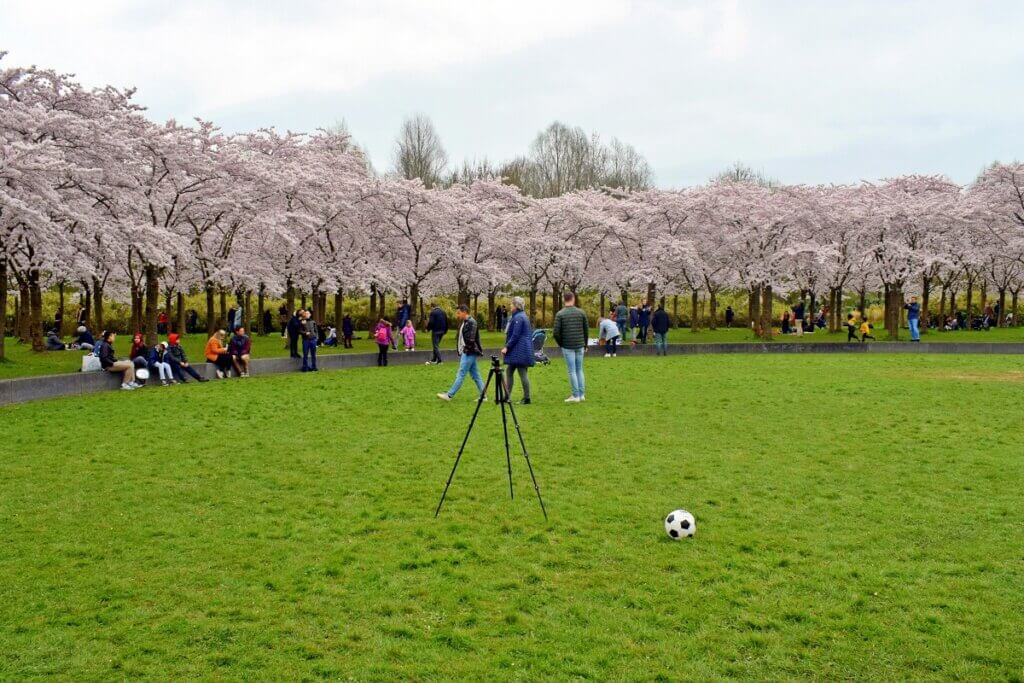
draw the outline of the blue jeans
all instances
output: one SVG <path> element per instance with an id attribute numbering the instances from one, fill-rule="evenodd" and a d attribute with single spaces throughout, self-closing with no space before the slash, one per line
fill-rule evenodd
<path id="1" fill-rule="evenodd" d="M 313 339 L 305 339 L 303 342 L 303 358 L 302 371 L 309 371 L 317 369 L 316 364 L 317 340 Z"/>
<path id="2" fill-rule="evenodd" d="M 466 353 L 460 357 L 460 362 L 454 383 L 447 393 L 449 397 L 454 397 L 461 387 L 468 372 L 478 387 L 479 393 L 483 393 L 485 385 L 480 375 L 477 364 L 477 356 Z"/>
<path id="3" fill-rule="evenodd" d="M 667 333 L 655 333 L 654 337 L 654 341 L 657 355 L 667 355 Z"/>
<path id="4" fill-rule="evenodd" d="M 626 321 L 622 320 L 616 322 L 620 334 L 620 338 L 625 341 L 626 335 L 627 326 Z"/>
<path id="5" fill-rule="evenodd" d="M 911 337 L 912 341 L 920 341 L 919 319 L 915 318 L 908 320 L 908 325 L 910 329 Z"/>
<path id="6" fill-rule="evenodd" d="M 578 398 L 584 396 L 585 392 L 583 365 L 584 349 L 562 349 L 562 355 L 566 362 L 567 366 L 572 395 Z"/>

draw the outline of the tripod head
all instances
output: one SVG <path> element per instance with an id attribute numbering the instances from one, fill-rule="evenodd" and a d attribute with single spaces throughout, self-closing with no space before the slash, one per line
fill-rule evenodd
<path id="1" fill-rule="evenodd" d="M 501 365 L 501 361 L 499 356 L 491 356 L 492 368 L 500 371 Z"/>

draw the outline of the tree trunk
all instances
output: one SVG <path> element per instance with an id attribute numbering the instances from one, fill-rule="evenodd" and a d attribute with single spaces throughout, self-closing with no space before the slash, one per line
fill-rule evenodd
<path id="1" fill-rule="evenodd" d="M 94 277 L 92 287 L 92 310 L 94 325 L 93 332 L 97 335 L 101 334 L 104 329 L 104 325 L 103 286 L 99 279 Z"/>
<path id="2" fill-rule="evenodd" d="M 294 286 L 290 278 L 289 280 L 288 278 L 286 290 L 286 306 L 288 315 L 291 316 L 295 309 L 295 302 L 296 294 Z"/>
<path id="3" fill-rule="evenodd" d="M 141 330 L 142 324 L 142 309 L 143 297 L 136 285 L 133 282 L 130 287 L 131 305 L 130 321 L 128 333 L 133 334 Z"/>
<path id="4" fill-rule="evenodd" d="M 58 285 L 58 303 L 57 312 L 59 312 L 59 324 L 58 321 L 58 317 L 55 312 L 54 319 L 58 337 L 63 337 L 63 333 L 64 327 L 63 323 L 65 304 L 65 284 L 62 280 Z M 6 309 L 2 309 L 5 316 L 6 314 Z"/>
<path id="5" fill-rule="evenodd" d="M 601 291 L 599 300 L 600 302 L 600 317 L 604 317 L 606 313 L 606 301 L 605 294 Z"/>
<path id="6" fill-rule="evenodd" d="M 496 314 L 496 298 L 493 290 L 489 290 L 487 294 L 487 311 L 488 315 L 487 328 L 490 331 L 495 331 L 496 327 L 495 312 Z"/>
<path id="7" fill-rule="evenodd" d="M 709 290 L 709 329 L 713 330 L 717 330 L 717 294 L 714 290 Z"/>
<path id="8" fill-rule="evenodd" d="M 771 340 L 773 335 L 773 316 L 772 312 L 773 306 L 773 293 L 771 285 L 762 287 L 762 293 L 760 305 L 760 338 L 767 340 Z"/>
<path id="9" fill-rule="evenodd" d="M 16 335 L 21 342 L 27 342 L 29 338 L 29 290 L 27 281 L 18 280 L 19 294 L 17 302 L 18 306 L 18 313 L 16 317 Z"/>
<path id="10" fill-rule="evenodd" d="M 212 283 L 207 283 L 205 288 L 206 300 L 206 318 L 207 322 L 206 326 L 208 335 L 212 335 L 216 331 L 215 308 L 215 293 Z"/>
<path id="11" fill-rule="evenodd" d="M 541 326 L 536 315 L 537 305 L 537 286 L 532 286 L 529 292 L 529 314 L 532 325 L 536 327 Z"/>
<path id="12" fill-rule="evenodd" d="M 829 333 L 836 333 L 836 318 L 835 314 L 836 310 L 835 302 L 836 296 L 836 288 L 830 287 L 828 291 L 828 301 L 827 305 L 829 310 L 828 312 L 827 319 L 828 329 Z"/>
<path id="13" fill-rule="evenodd" d="M 1012 326 L 1015 327 L 1019 326 L 1018 305 L 1018 301 L 1019 289 L 1015 289 L 1011 291 L 1011 306 L 1013 315 L 1012 322 Z"/>
<path id="14" fill-rule="evenodd" d="M 468 290 L 464 288 L 460 287 L 457 293 L 457 305 L 465 305 L 468 307 L 470 303 L 470 294 Z"/>
<path id="15" fill-rule="evenodd" d="M 552 288 L 552 320 L 555 314 L 562 308 L 562 301 L 561 297 L 562 289 L 559 285 L 553 285 Z"/>
<path id="16" fill-rule="evenodd" d="M 987 305 L 987 281 L 983 278 L 980 285 L 980 314 L 983 316 Z"/>
<path id="17" fill-rule="evenodd" d="M 699 331 L 699 316 L 698 312 L 699 296 L 698 290 L 694 289 L 691 294 L 691 317 L 690 326 L 691 332 L 695 333 Z"/>
<path id="18" fill-rule="evenodd" d="M 171 316 L 172 306 L 172 301 L 174 293 L 174 288 L 168 288 L 165 292 L 165 296 L 164 311 L 170 320 Z"/>
<path id="19" fill-rule="evenodd" d="M 319 288 L 317 284 L 313 284 L 312 287 L 311 297 L 312 307 L 312 313 L 311 317 L 313 321 L 319 324 L 321 319 L 320 298 Z"/>
<path id="20" fill-rule="evenodd" d="M 335 290 L 334 301 L 334 325 L 339 332 L 341 328 L 341 323 L 343 316 L 343 305 L 344 299 L 343 288 L 339 288 Z"/>
<path id="21" fill-rule="evenodd" d="M 649 282 L 647 288 L 647 297 L 646 301 L 648 304 L 653 306 L 655 301 L 656 291 L 655 285 L 653 282 Z"/>
<path id="22" fill-rule="evenodd" d="M 145 269 L 145 319 L 144 324 L 145 342 L 147 346 L 153 346 L 158 342 L 157 327 L 157 321 L 159 302 L 159 282 L 157 268 L 148 265 Z"/>
<path id="23" fill-rule="evenodd" d="M 760 336 L 760 291 L 759 287 L 752 286 L 748 293 L 748 312 L 747 314 L 748 324 L 754 332 L 755 336 Z"/>
<path id="24" fill-rule="evenodd" d="M 250 289 L 245 289 L 245 304 L 243 314 L 243 325 L 247 331 L 251 331 L 252 327 L 252 306 L 251 308 L 252 292 Z M 259 320 L 261 325 L 262 313 L 262 306 L 261 304 L 260 316 Z"/>
<path id="25" fill-rule="evenodd" d="M 923 276 L 922 287 L 921 316 L 919 319 L 920 330 L 921 334 L 927 334 L 929 329 L 929 308 L 931 288 L 931 278 Z"/>
<path id="26" fill-rule="evenodd" d="M 998 288 L 998 302 L 999 312 L 997 316 L 997 327 L 1005 327 L 1006 307 L 1006 287 Z"/>
<path id="27" fill-rule="evenodd" d="M 7 331 L 7 303 L 8 299 L 7 260 L 6 254 L 0 251 L 0 361 L 5 360 L 5 342 Z"/>
<path id="28" fill-rule="evenodd" d="M 542 325 L 546 317 L 546 293 L 541 292 L 541 319 Z"/>
<path id="29" fill-rule="evenodd" d="M 967 282 L 966 299 L 966 320 L 967 330 L 971 329 L 972 308 L 973 294 L 973 287 L 974 283 L 972 278 L 968 278 Z"/>
<path id="30" fill-rule="evenodd" d="M 386 292 L 382 290 L 378 292 L 378 301 L 379 317 L 383 319 L 386 318 Z M 413 286 L 412 290 L 418 294 L 418 286 Z"/>
<path id="31" fill-rule="evenodd" d="M 678 294 L 673 295 L 673 306 L 672 304 L 673 312 L 673 317 L 676 325 L 679 319 L 678 314 Z"/>
<path id="32" fill-rule="evenodd" d="M 307 295 L 305 291 L 300 291 L 300 305 L 303 310 L 307 310 Z"/>
<path id="33" fill-rule="evenodd" d="M 227 325 L 227 301 L 225 288 L 221 287 L 219 290 L 219 318 L 217 322 L 217 329 L 224 329 Z"/>
<path id="34" fill-rule="evenodd" d="M 29 273 L 29 316 L 28 320 L 29 328 L 29 337 L 31 341 L 32 351 L 41 352 L 45 350 L 45 346 L 42 334 L 42 295 L 39 283 L 39 274 L 38 270 L 31 270 Z"/>
<path id="35" fill-rule="evenodd" d="M 885 292 L 885 310 L 884 315 L 887 334 L 887 338 L 892 341 L 897 341 L 899 337 L 900 323 L 903 310 L 903 296 L 901 286 L 897 283 L 886 285 Z"/>
<path id="36" fill-rule="evenodd" d="M 185 293 L 179 290 L 176 295 L 176 302 L 174 331 L 181 335 L 185 334 L 186 328 Z"/>
<path id="37" fill-rule="evenodd" d="M 368 324 L 371 331 L 375 325 L 378 318 L 377 313 L 377 302 L 376 285 L 371 285 L 370 292 L 368 310 Z"/>

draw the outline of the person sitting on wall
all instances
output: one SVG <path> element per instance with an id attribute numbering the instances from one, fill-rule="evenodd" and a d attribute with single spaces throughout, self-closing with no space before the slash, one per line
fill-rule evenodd
<path id="1" fill-rule="evenodd" d="M 142 386 L 135 381 L 135 364 L 130 360 L 118 360 L 114 353 L 113 345 L 116 339 L 116 333 L 108 331 L 102 335 L 102 339 L 97 348 L 97 354 L 100 360 L 101 367 L 105 370 L 112 373 L 122 373 L 121 390 L 133 390 Z"/>
<path id="2" fill-rule="evenodd" d="M 240 326 L 236 329 L 228 345 L 228 350 L 237 375 L 240 377 L 248 377 L 251 349 L 251 338 L 247 335 L 244 327 Z"/>

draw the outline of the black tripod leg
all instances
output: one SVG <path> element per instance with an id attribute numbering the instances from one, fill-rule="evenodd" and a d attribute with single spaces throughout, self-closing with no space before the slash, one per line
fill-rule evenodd
<path id="1" fill-rule="evenodd" d="M 540 490 L 537 482 L 523 437 L 517 417 L 510 401 L 508 406 L 521 446 L 524 457 L 527 463 L 532 482 L 533 483 L 544 518 L 547 520 L 546 510 L 542 499 Z"/>
<path id="2" fill-rule="evenodd" d="M 478 414 L 481 406 L 486 396 L 487 385 L 490 383 L 491 375 L 489 375 L 484 390 L 480 395 L 475 409 L 463 441 L 458 452 L 456 459 L 435 512 L 435 518 L 438 516 L 455 473 Z"/>
<path id="3" fill-rule="evenodd" d="M 514 499 L 511 465 L 509 437 L 507 423 L 506 406 L 508 394 L 506 386 L 500 370 L 491 369 L 492 374 L 497 374 L 497 400 L 501 407 L 502 422 L 506 455 L 510 493 L 510 497 Z"/>

